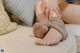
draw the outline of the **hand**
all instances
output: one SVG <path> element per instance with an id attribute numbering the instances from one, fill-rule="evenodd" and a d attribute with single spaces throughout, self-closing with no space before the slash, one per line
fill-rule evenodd
<path id="1" fill-rule="evenodd" d="M 54 10 L 59 17 L 60 15 L 60 11 L 58 5 L 58 1 L 56 0 L 42 0 L 42 10 L 46 16 L 51 17 L 51 15 L 53 11 Z"/>

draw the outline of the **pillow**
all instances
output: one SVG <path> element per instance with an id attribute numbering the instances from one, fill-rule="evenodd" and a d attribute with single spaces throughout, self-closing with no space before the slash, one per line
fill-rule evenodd
<path id="1" fill-rule="evenodd" d="M 16 29 L 16 25 L 17 27 L 16 23 L 14 23 L 10 22 L 10 20 L 5 10 L 4 9 L 3 5 L 2 0 L 0 0 L 0 35 L 7 33 Z"/>
<path id="2" fill-rule="evenodd" d="M 27 24 L 25 25 L 32 26 L 33 25 L 34 15 L 34 8 L 36 1 L 39 1 L 37 0 L 3 0 L 5 6 L 8 11 L 12 12 L 12 14 L 14 14 L 16 16 L 25 23 Z"/>

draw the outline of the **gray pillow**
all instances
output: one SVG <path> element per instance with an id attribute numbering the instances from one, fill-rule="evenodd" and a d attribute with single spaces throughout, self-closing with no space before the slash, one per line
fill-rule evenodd
<path id="1" fill-rule="evenodd" d="M 4 5 L 8 11 L 12 12 L 12 14 L 14 14 L 16 16 L 25 23 L 29 26 L 32 26 L 33 25 L 34 15 L 34 7 L 36 3 L 38 0 L 3 0 Z"/>

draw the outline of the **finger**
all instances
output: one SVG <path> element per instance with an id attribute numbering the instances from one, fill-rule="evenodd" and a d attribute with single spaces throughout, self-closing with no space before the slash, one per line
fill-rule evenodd
<path id="1" fill-rule="evenodd" d="M 46 16 L 48 17 L 49 15 L 49 8 L 46 8 L 45 11 L 44 11 Z"/>
<path id="2" fill-rule="evenodd" d="M 57 15 L 58 17 L 59 15 L 59 13 L 57 8 L 56 7 L 55 12 Z"/>
<path id="3" fill-rule="evenodd" d="M 53 12 L 53 17 L 58 17 L 58 14 L 57 16 L 55 9 Z"/>
<path id="4" fill-rule="evenodd" d="M 57 8 L 59 13 L 60 17 L 62 17 L 62 14 L 59 8 L 60 7 Z"/>
<path id="5" fill-rule="evenodd" d="M 45 14 L 46 7 L 45 6 L 43 13 Z"/>
<path id="6" fill-rule="evenodd" d="M 53 10 L 50 9 L 49 12 L 49 20 L 52 16 L 53 18 Z"/>
<path id="7" fill-rule="evenodd" d="M 44 6 L 46 5 L 42 3 L 41 6 L 43 13 L 44 11 L 46 6 Z"/>

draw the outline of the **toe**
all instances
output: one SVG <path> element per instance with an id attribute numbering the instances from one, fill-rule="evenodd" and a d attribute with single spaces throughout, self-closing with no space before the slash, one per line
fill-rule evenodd
<path id="1" fill-rule="evenodd" d="M 43 40 L 42 45 L 46 46 L 47 44 L 47 42 Z"/>
<path id="2" fill-rule="evenodd" d="M 41 39 L 39 40 L 37 40 L 35 44 L 38 45 L 42 44 L 41 43 Z"/>
<path id="3" fill-rule="evenodd" d="M 37 41 L 36 40 L 36 45 L 46 45 L 46 42 L 41 39 Z"/>
<path id="4" fill-rule="evenodd" d="M 47 42 L 46 45 L 49 46 L 52 44 L 49 42 Z"/>
<path id="5" fill-rule="evenodd" d="M 45 41 L 42 39 L 36 41 L 36 45 L 48 46 L 50 45 L 50 42 Z"/>

